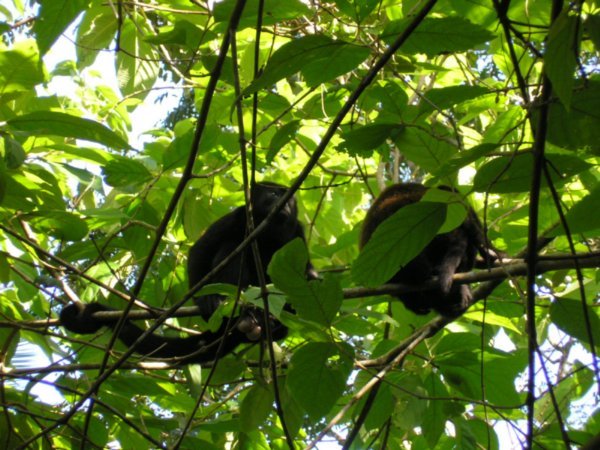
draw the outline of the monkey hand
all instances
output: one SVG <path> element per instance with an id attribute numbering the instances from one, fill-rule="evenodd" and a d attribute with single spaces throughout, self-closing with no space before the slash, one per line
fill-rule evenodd
<path id="1" fill-rule="evenodd" d="M 258 319 L 251 310 L 246 310 L 237 323 L 237 327 L 239 331 L 245 334 L 248 340 L 254 342 L 260 340 L 262 335 L 262 328 Z"/>

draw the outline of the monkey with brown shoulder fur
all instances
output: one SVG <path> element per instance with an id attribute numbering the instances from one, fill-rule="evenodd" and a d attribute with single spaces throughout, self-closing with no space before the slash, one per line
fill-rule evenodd
<path id="1" fill-rule="evenodd" d="M 398 297 L 408 309 L 418 314 L 427 314 L 432 309 L 446 316 L 454 317 L 463 313 L 469 305 L 472 298 L 471 291 L 468 285 L 453 285 L 452 278 L 455 273 L 467 272 L 473 269 L 477 252 L 484 258 L 489 258 L 491 252 L 486 249 L 481 225 L 474 211 L 469 207 L 467 216 L 461 225 L 447 233 L 439 234 L 413 259 L 399 270 L 388 282 L 412 285 L 419 285 L 437 276 L 439 283 L 438 288 L 422 292 L 401 293 Z M 382 222 L 403 207 L 420 201 L 429 188 L 418 183 L 400 183 L 389 187 L 383 191 L 370 208 L 364 221 L 360 241 L 360 248 L 362 249 Z M 452 190 L 445 186 L 439 189 Z"/>
<path id="2" fill-rule="evenodd" d="M 216 332 L 207 331 L 195 336 L 181 337 L 169 337 L 152 334 L 145 338 L 136 348 L 137 353 L 157 358 L 175 358 L 180 364 L 208 362 L 227 355 L 242 343 L 251 343 L 261 339 L 265 326 L 262 312 L 253 307 L 244 307 L 235 325 L 226 331 L 226 319 Z M 240 206 L 211 225 L 189 251 L 187 270 L 190 288 L 194 286 L 222 261 L 244 240 L 247 230 L 245 206 Z M 275 252 L 295 238 L 305 239 L 303 228 L 297 217 L 296 199 L 292 197 L 256 239 L 264 277 L 267 283 L 271 282 L 266 270 Z M 110 311 L 114 309 L 97 303 L 71 303 L 62 310 L 60 316 L 61 324 L 68 330 L 81 334 L 93 334 L 103 326 L 114 327 L 117 323 L 94 319 L 93 313 L 100 311 Z M 237 256 L 211 279 L 209 283 L 226 283 L 236 285 L 243 289 L 251 285 L 259 286 L 259 278 L 249 246 L 245 253 Z M 256 225 L 263 221 L 286 191 L 286 187 L 270 182 L 263 182 L 255 185 L 253 192 L 253 220 Z M 204 295 L 194 299 L 201 311 L 201 316 L 208 321 L 224 298 L 219 295 Z M 131 346 L 145 331 L 127 320 L 117 337 L 126 345 Z M 277 320 L 270 318 L 272 340 L 282 340 L 287 334 L 287 328 Z M 308 278 L 317 278 L 316 273 L 309 261 L 306 269 Z M 287 304 L 284 309 L 292 311 Z"/>

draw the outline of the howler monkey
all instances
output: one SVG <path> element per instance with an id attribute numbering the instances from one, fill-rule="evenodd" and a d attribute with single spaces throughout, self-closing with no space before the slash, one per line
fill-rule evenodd
<path id="1" fill-rule="evenodd" d="M 136 348 L 137 353 L 157 358 L 174 358 L 181 363 L 201 363 L 214 360 L 231 352 L 240 344 L 259 340 L 264 326 L 263 314 L 252 307 L 244 307 L 236 323 L 227 330 L 226 319 L 217 331 L 182 338 L 161 336 L 153 334 L 144 339 Z M 190 249 L 187 269 L 190 289 L 199 282 L 243 241 L 247 233 L 246 208 L 241 206 L 214 222 Z M 271 282 L 266 270 L 275 252 L 295 238 L 305 239 L 303 228 L 297 217 L 296 199 L 292 197 L 256 239 L 266 282 Z M 92 318 L 93 312 L 113 310 L 99 303 L 81 304 L 72 303 L 66 306 L 60 314 L 61 324 L 70 331 L 82 334 L 93 334 L 103 326 L 115 326 L 116 322 L 104 322 Z M 236 285 L 243 289 L 251 285 L 259 286 L 259 279 L 250 247 L 238 255 L 211 279 L 209 283 L 226 283 Z M 283 186 L 270 182 L 263 182 L 255 185 L 252 192 L 253 220 L 256 225 L 263 221 L 287 189 Z M 204 319 L 208 320 L 224 298 L 219 295 L 204 295 L 194 299 Z M 144 331 L 127 320 L 118 338 L 130 347 Z M 271 333 L 274 340 L 283 339 L 287 334 L 287 327 L 271 318 Z M 307 266 L 307 278 L 317 278 L 310 261 Z"/>
<path id="2" fill-rule="evenodd" d="M 467 216 L 461 225 L 447 233 L 439 234 L 412 260 L 398 271 L 388 282 L 393 283 L 400 283 L 418 286 L 436 276 L 439 282 L 437 289 L 421 292 L 402 293 L 398 297 L 408 309 L 418 314 L 426 314 L 432 309 L 446 316 L 454 317 L 463 313 L 469 305 L 471 298 L 471 291 L 468 285 L 453 285 L 452 278 L 455 273 L 468 272 L 474 267 L 477 251 L 486 259 L 489 255 L 485 247 L 481 225 L 473 209 L 469 207 Z M 364 221 L 360 241 L 361 249 L 365 245 L 380 224 L 398 210 L 406 206 L 420 201 L 428 188 L 418 183 L 400 183 L 389 187 L 383 191 L 370 208 Z M 445 186 L 439 189 L 452 190 Z"/>

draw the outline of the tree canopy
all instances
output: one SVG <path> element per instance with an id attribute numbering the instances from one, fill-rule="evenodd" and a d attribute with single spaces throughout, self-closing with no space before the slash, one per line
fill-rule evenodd
<path id="1" fill-rule="evenodd" d="M 495 0 L 471 2 L 460 0 L 151 0 L 12 0 L 0 6 L 0 446 L 7 448 L 379 448 L 564 448 L 585 444 L 600 432 L 599 311 L 600 223 L 600 79 L 599 74 L 600 6 L 596 0 Z M 213 364 L 179 367 L 128 354 L 107 328 L 92 336 L 71 335 L 59 326 L 58 313 L 67 303 L 100 301 L 120 310 L 136 305 L 153 308 L 145 326 L 173 336 L 213 329 L 216 324 L 173 311 L 187 298 L 186 258 L 189 248 L 211 223 L 243 203 L 251 180 L 285 184 L 297 198 L 309 248 L 291 242 L 270 262 L 269 309 L 291 329 L 285 341 L 243 347 Z M 436 234 L 455 227 L 465 215 L 464 199 L 483 222 L 487 241 L 507 256 L 486 269 L 455 276 L 455 282 L 472 284 L 475 303 L 459 318 L 414 315 L 390 294 L 407 287 L 381 284 Z M 460 194 L 433 201 L 404 237 L 389 232 L 374 250 L 359 253 L 358 238 L 367 208 L 386 185 L 404 181 L 455 187 Z M 242 292 L 240 301 L 262 305 L 260 285 Z M 322 279 L 307 282 L 302 274 L 308 254 Z M 222 315 L 232 314 L 236 290 L 221 286 L 219 292 L 232 293 Z M 295 307 L 296 315 L 280 312 L 285 299 Z"/>

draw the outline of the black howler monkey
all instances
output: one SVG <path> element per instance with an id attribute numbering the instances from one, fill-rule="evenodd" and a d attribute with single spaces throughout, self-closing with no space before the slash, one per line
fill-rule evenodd
<path id="1" fill-rule="evenodd" d="M 474 211 L 469 207 L 467 216 L 462 224 L 448 233 L 439 234 L 412 260 L 398 271 L 388 282 L 393 283 L 401 283 L 418 286 L 436 276 L 439 281 L 439 288 L 423 292 L 412 292 L 402 294 L 398 297 L 408 309 L 418 314 L 426 314 L 432 309 L 446 316 L 454 317 L 464 313 L 471 300 L 471 291 L 468 285 L 452 285 L 452 278 L 455 273 L 468 272 L 474 267 L 477 251 L 486 259 L 489 255 L 485 247 L 481 225 Z M 398 210 L 408 205 L 419 202 L 429 188 L 417 183 L 400 183 L 389 187 L 383 191 L 370 208 L 364 221 L 360 241 L 361 249 L 365 245 L 380 224 Z M 446 187 L 440 188 L 446 190 L 452 190 Z"/>
<path id="2" fill-rule="evenodd" d="M 227 324 L 225 320 L 217 331 L 182 338 L 164 337 L 153 334 L 144 339 L 136 349 L 138 353 L 157 358 L 178 358 L 180 363 L 201 363 L 214 360 L 231 352 L 241 343 L 256 342 L 261 336 L 261 332 L 264 327 L 262 312 L 258 313 L 253 307 L 244 307 L 236 324 L 225 333 Z M 190 249 L 187 269 L 190 288 L 194 286 L 231 253 L 245 238 L 247 231 L 246 211 L 243 205 L 213 223 Z M 271 280 L 265 271 L 275 252 L 295 238 L 305 239 L 302 226 L 298 220 L 296 199 L 292 196 L 264 231 L 256 238 L 265 279 L 268 284 Z M 93 334 L 103 326 L 114 326 L 115 322 L 102 322 L 91 317 L 94 312 L 112 310 L 98 303 L 82 304 L 73 303 L 66 306 L 60 314 L 61 324 L 70 331 L 82 334 Z M 243 289 L 251 285 L 259 286 L 259 280 L 251 250 L 249 246 L 246 251 L 236 257 L 211 279 L 210 283 L 225 283 L 237 285 Z M 252 194 L 253 220 L 256 225 L 263 221 L 286 190 L 284 186 L 269 182 L 255 184 Z M 194 298 L 203 318 L 207 321 L 224 298 L 219 295 L 207 295 Z M 144 331 L 127 320 L 118 336 L 129 347 Z M 283 339 L 287 334 L 287 327 L 272 318 L 271 323 L 272 338 L 276 340 Z M 307 268 L 307 277 L 315 278 L 316 274 L 309 261 Z"/>

